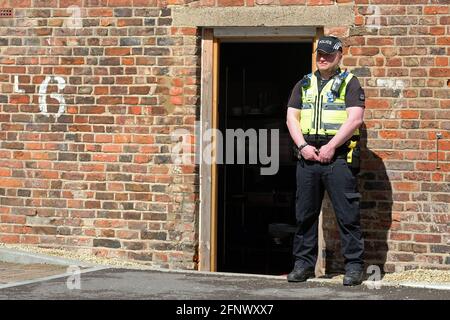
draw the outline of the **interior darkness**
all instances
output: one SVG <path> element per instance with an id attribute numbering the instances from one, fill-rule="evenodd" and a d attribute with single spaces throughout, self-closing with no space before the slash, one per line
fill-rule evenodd
<path id="1" fill-rule="evenodd" d="M 261 175 L 259 157 L 258 164 L 249 164 L 247 158 L 245 164 L 228 164 L 218 165 L 218 239 L 217 266 L 219 271 L 266 274 L 286 274 L 292 267 L 292 236 L 295 229 L 295 215 L 296 163 L 292 148 L 293 144 L 286 127 L 286 105 L 293 86 L 307 73 L 311 72 L 311 63 L 312 43 L 221 43 L 220 48 L 219 112 L 219 127 L 222 133 L 227 129 L 279 129 L 280 134 L 279 147 L 279 169 L 276 175 Z M 246 154 L 250 150 L 246 142 Z M 224 133 L 224 146 L 226 146 L 226 138 Z M 224 159 L 227 153 L 223 150 Z"/>

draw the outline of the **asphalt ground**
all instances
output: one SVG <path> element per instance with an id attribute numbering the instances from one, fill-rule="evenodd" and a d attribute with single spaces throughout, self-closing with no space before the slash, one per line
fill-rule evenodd
<path id="1" fill-rule="evenodd" d="M 229 301 L 252 300 L 450 300 L 450 291 L 419 288 L 384 286 L 378 289 L 371 289 L 364 285 L 353 287 L 345 287 L 340 284 L 326 282 L 308 281 L 304 283 L 289 283 L 283 278 L 230 274 L 139 270 L 114 268 L 92 271 L 88 269 L 82 270 L 82 274 L 63 274 L 58 278 L 43 280 L 35 279 L 36 282 L 24 283 L 0 289 L 0 299 L 5 300 L 225 300 Z"/>

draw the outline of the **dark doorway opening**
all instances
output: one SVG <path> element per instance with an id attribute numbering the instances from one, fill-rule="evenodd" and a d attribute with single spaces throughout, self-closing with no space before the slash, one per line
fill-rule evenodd
<path id="1" fill-rule="evenodd" d="M 270 138 L 270 130 L 279 129 L 279 166 L 275 175 L 262 175 L 260 169 L 271 165 L 263 165 L 258 157 L 256 164 L 251 164 L 248 157 L 250 139 L 246 139 L 244 144 L 246 156 L 245 164 L 226 163 L 226 150 L 223 151 L 224 164 L 218 164 L 217 271 L 265 274 L 286 274 L 292 267 L 292 237 L 295 230 L 295 220 L 296 160 L 292 149 L 293 145 L 286 126 L 286 106 L 291 91 L 296 82 L 305 74 L 311 72 L 312 42 L 277 42 L 255 43 L 230 42 L 220 44 L 219 79 L 219 128 L 223 135 L 224 141 L 223 146 L 227 146 L 226 129 L 241 129 L 246 132 L 250 129 L 266 129 Z M 238 140 L 233 139 L 236 160 Z M 268 150 L 269 155 L 271 148 L 269 139 Z"/>

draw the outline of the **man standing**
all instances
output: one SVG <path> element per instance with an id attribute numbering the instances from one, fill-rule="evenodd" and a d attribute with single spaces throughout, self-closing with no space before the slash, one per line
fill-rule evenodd
<path id="1" fill-rule="evenodd" d="M 359 168 L 359 128 L 363 122 L 365 96 L 358 79 L 349 72 L 340 70 L 339 65 L 342 58 L 342 43 L 337 37 L 325 36 L 318 40 L 316 62 L 317 70 L 312 74 L 307 75 L 295 85 L 288 103 L 287 124 L 291 136 L 298 150 L 296 208 L 297 230 L 294 237 L 293 250 L 295 261 L 294 269 L 287 277 L 288 282 L 302 282 L 313 276 L 318 252 L 318 220 L 325 189 L 329 195 L 336 215 L 340 233 L 342 251 L 345 261 L 345 270 L 344 285 L 357 285 L 362 283 L 364 261 L 363 263 L 364 244 L 360 224 L 359 198 L 361 196 L 357 189 L 356 175 Z"/>

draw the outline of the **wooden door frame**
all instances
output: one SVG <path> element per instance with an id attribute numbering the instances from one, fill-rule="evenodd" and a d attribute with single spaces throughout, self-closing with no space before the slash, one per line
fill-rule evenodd
<path id="1" fill-rule="evenodd" d="M 214 37 L 214 30 L 210 28 L 203 28 L 202 33 L 201 70 L 201 102 L 200 119 L 201 127 L 197 141 L 200 143 L 199 161 L 200 165 L 200 175 L 199 179 L 200 185 L 199 235 L 199 260 L 198 269 L 201 271 L 216 271 L 217 235 L 217 165 L 205 163 L 203 157 L 204 146 L 202 137 L 205 130 L 216 129 L 218 126 L 217 122 L 218 108 L 217 98 L 218 88 L 218 64 L 219 60 L 218 55 L 218 39 Z M 215 140 L 212 136 L 211 146 L 215 146 Z M 214 159 L 214 153 L 211 158 Z"/>
<path id="2" fill-rule="evenodd" d="M 204 162 L 202 157 L 204 148 L 202 136 L 205 131 L 209 129 L 218 129 L 218 104 L 219 58 L 219 45 L 221 38 L 215 37 L 213 28 L 202 28 L 201 56 L 201 107 L 200 116 L 201 127 L 197 143 L 200 143 L 200 175 L 199 179 L 200 185 L 199 228 L 199 256 L 198 271 L 217 271 L 217 238 L 218 186 L 217 165 L 214 164 L 215 150 L 212 153 L 213 164 L 208 164 Z M 313 42 L 312 66 L 312 70 L 315 70 L 315 51 L 318 39 L 323 33 L 323 28 L 317 26 L 315 36 L 311 37 L 304 37 L 300 36 L 293 38 L 292 35 L 283 37 L 283 35 L 271 36 L 264 35 L 256 38 L 271 42 L 279 41 L 282 36 L 284 40 L 303 39 L 307 38 Z M 318 262 L 316 266 L 316 275 L 324 274 L 324 247 L 325 243 L 323 239 L 322 224 L 322 213 L 319 219 L 319 253 Z M 234 38 L 253 41 L 256 39 L 254 35 L 252 37 L 244 36 Z M 216 141 L 213 137 L 210 145 L 215 146 Z"/>

